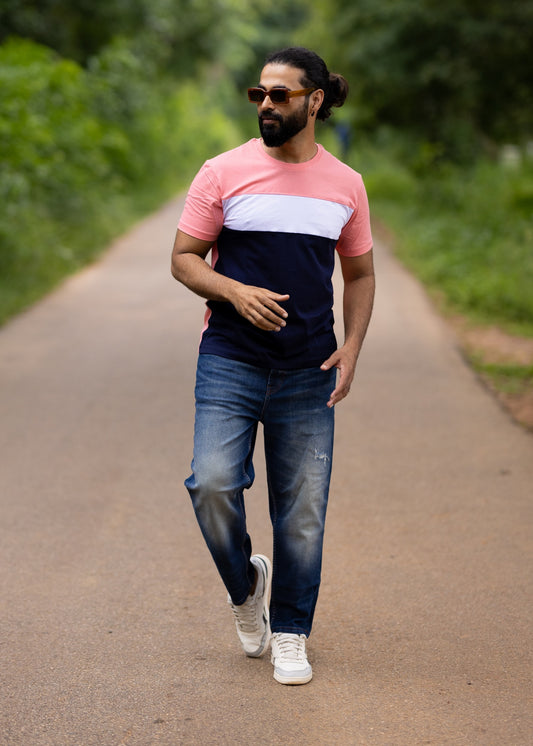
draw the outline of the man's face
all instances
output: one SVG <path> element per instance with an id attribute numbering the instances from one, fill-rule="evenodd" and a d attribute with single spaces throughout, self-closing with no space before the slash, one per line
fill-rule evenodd
<path id="1" fill-rule="evenodd" d="M 280 147 L 304 129 L 308 123 L 309 115 L 308 96 L 290 98 L 289 104 L 273 104 L 268 96 L 258 107 L 258 116 L 260 132 L 266 147 Z M 275 63 L 266 65 L 262 72 L 259 86 L 267 90 L 276 87 L 282 87 L 291 90 L 298 90 L 303 87 L 300 81 L 303 71 L 290 66 Z"/>

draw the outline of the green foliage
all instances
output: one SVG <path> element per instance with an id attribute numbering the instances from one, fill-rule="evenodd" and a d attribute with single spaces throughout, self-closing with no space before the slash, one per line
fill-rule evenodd
<path id="1" fill-rule="evenodd" d="M 517 388 L 524 384 L 533 385 L 533 366 L 488 363 L 474 359 L 474 366 L 481 372 L 498 381 L 498 388 L 502 389 L 504 383 L 507 390 L 511 393 L 515 393 Z"/>
<path id="2" fill-rule="evenodd" d="M 501 142 L 530 137 L 533 125 L 533 0 L 488 0 L 449 0 L 445 3 L 434 0 L 328 0 L 327 5 L 321 4 L 304 37 L 307 42 L 320 48 L 333 69 L 337 69 L 348 78 L 357 104 L 356 125 L 368 131 L 386 123 L 410 133 L 423 142 L 442 143 L 444 154 L 457 160 L 470 161 L 478 154 L 484 137 Z"/>
<path id="3" fill-rule="evenodd" d="M 203 159 L 257 132 L 257 123 L 243 90 L 256 80 L 266 53 L 291 43 L 315 47 L 333 69 L 347 76 L 351 89 L 349 103 L 334 116 L 351 123 L 357 139 L 372 134 L 372 143 L 354 164 L 364 174 L 374 211 L 383 215 L 397 233 L 400 255 L 457 307 L 525 329 L 532 328 L 531 218 L 533 199 L 531 163 L 511 172 L 478 157 L 481 150 L 500 142 L 530 137 L 533 129 L 532 0 L 451 0 L 446 4 L 430 0 L 281 0 L 274 4 L 247 0 L 4 0 L 0 8 L 0 303 L 0 321 L 86 261 L 139 214 L 151 208 L 188 181 Z M 317 136 L 334 150 L 334 129 L 321 126 Z M 450 166 L 450 159 L 469 167 Z"/>
<path id="4" fill-rule="evenodd" d="M 386 151 L 373 145 L 362 149 L 356 166 L 363 171 L 374 214 L 379 216 L 394 230 L 397 254 L 424 282 L 444 299 L 447 306 L 482 322 L 498 323 L 509 330 L 531 336 L 533 332 L 533 253 L 531 249 L 533 242 L 533 163 L 525 158 L 521 164 L 511 168 L 484 158 L 468 169 L 447 163 L 421 173 L 405 167 L 405 160 L 397 161 L 392 150 Z"/>
<path id="5" fill-rule="evenodd" d="M 85 66 L 117 37 L 131 40 L 139 57 L 143 57 L 146 65 L 153 69 L 172 68 L 182 75 L 193 74 L 199 61 L 212 56 L 214 36 L 218 31 L 225 12 L 225 3 L 214 3 L 209 0 L 22 0 L 4 0 L 0 9 L 0 42 L 13 35 L 30 39 L 53 49 L 63 56 L 74 60 Z"/>
<path id="6" fill-rule="evenodd" d="M 288 44 L 305 8 L 303 0 L 281 0 L 272 7 L 256 0 L 17 0 L 5 0 L 0 7 L 0 155 L 3 166 L 0 176 L 0 322 L 42 294 L 62 277 L 90 260 L 111 237 L 121 232 L 136 216 L 155 207 L 179 187 L 184 187 L 204 159 L 242 140 L 236 121 L 250 121 L 255 135 L 257 123 L 242 92 L 256 77 L 266 51 Z"/>
<path id="7" fill-rule="evenodd" d="M 0 9 L 0 42 L 13 35 L 30 39 L 54 49 L 62 55 L 80 62 L 84 62 L 112 40 L 116 34 L 130 35 L 143 26 L 145 15 L 144 0 L 107 0 L 101 3 L 88 0 L 4 0 Z"/>
<path id="8" fill-rule="evenodd" d="M 237 143 L 238 133 L 212 104 L 215 99 L 208 81 L 202 87 L 191 82 L 180 86 L 164 80 L 158 87 L 142 76 L 139 60 L 125 42 L 118 40 L 94 60 L 89 72 L 74 62 L 60 58 L 49 49 L 24 40 L 12 40 L 0 47 L 0 157 L 3 167 L 0 173 L 0 322 L 54 285 L 59 279 L 94 257 L 108 239 L 122 231 L 137 214 L 155 207 L 172 192 L 186 184 L 202 159 Z"/>
<path id="9" fill-rule="evenodd" d="M 533 390 L 533 366 L 529 365 L 495 364 L 485 362 L 481 355 L 470 355 L 469 358 L 474 369 L 495 389 L 509 396 L 515 397 L 519 397 L 530 394 Z"/>
<path id="10" fill-rule="evenodd" d="M 275 3 L 266 3 L 262 0 L 224 0 L 226 14 L 224 24 L 220 26 L 217 42 L 218 51 L 217 57 L 234 81 L 237 90 L 243 90 L 257 82 L 259 73 L 267 54 L 278 49 L 292 45 L 294 37 L 300 27 L 308 18 L 310 14 L 309 4 L 304 0 L 279 0 Z"/>
<path id="11" fill-rule="evenodd" d="M 107 131 L 91 110 L 91 96 L 85 73 L 74 62 L 58 59 L 47 49 L 28 42 L 12 41 L 0 48 L 0 83 L 3 106 L 0 112 L 0 153 L 4 167 L 1 179 L 0 199 L 12 209 L 24 209 L 35 201 L 46 199 L 49 204 L 61 205 L 61 210 L 74 210 L 78 207 L 79 193 L 87 180 L 105 179 L 111 175 L 111 164 L 105 159 L 105 151 L 119 139 L 119 132 Z"/>

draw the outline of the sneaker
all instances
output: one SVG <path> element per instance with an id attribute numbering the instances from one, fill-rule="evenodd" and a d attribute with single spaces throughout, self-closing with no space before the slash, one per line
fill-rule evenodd
<path id="1" fill-rule="evenodd" d="M 288 685 L 296 685 L 308 683 L 312 678 L 312 668 L 308 661 L 306 653 L 306 636 L 303 634 L 273 633 L 272 640 L 271 660 L 274 666 L 274 679 L 280 683 Z"/>
<path id="2" fill-rule="evenodd" d="M 228 593 L 228 602 L 233 612 L 238 635 L 246 655 L 250 657 L 260 657 L 267 647 L 271 637 L 269 619 L 270 590 L 272 573 L 271 564 L 268 558 L 262 555 L 253 555 L 250 560 L 257 572 L 257 582 L 254 594 L 248 597 L 243 605 L 234 605 Z"/>

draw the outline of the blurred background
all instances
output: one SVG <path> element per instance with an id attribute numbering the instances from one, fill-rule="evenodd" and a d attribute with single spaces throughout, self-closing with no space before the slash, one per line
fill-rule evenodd
<path id="1" fill-rule="evenodd" d="M 65 276 L 94 258 L 115 235 L 186 187 L 204 159 L 257 135 L 256 112 L 246 99 L 245 89 L 257 82 L 266 53 L 293 44 L 311 47 L 350 82 L 349 102 L 318 130 L 318 140 L 365 176 L 376 230 L 385 230 L 399 258 L 423 280 L 445 308 L 481 323 L 496 324 L 511 333 L 533 338 L 533 1 L 527 0 L 278 0 L 272 4 L 255 0 L 2 0 L 0 11 L 0 324 L 35 300 Z M 533 366 L 522 366 L 522 379 L 533 379 Z"/>

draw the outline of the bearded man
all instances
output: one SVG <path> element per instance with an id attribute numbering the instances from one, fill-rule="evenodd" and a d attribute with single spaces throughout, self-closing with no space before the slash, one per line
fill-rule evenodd
<path id="1" fill-rule="evenodd" d="M 348 395 L 372 310 L 375 289 L 368 203 L 361 175 L 329 154 L 315 139 L 315 121 L 327 119 L 345 101 L 349 87 L 344 77 L 329 72 L 323 60 L 312 51 L 297 47 L 274 52 L 267 58 L 257 86 L 248 89 L 248 99 L 256 105 L 261 136 L 206 162 L 192 182 L 178 227 L 172 258 L 172 275 L 208 302 L 199 350 L 195 393 L 196 411 L 192 472 L 186 482 L 199 525 L 226 589 L 241 643 L 247 656 L 260 657 L 270 646 L 275 679 L 282 684 L 305 684 L 313 677 L 306 651 L 320 585 L 324 528 L 332 462 L 335 405 Z M 253 455 L 259 421 L 263 428 L 273 546 L 272 564 L 264 554 L 254 554 L 246 522 L 244 492 L 254 481 Z M 344 343 L 338 349 L 334 333 L 332 277 L 337 253 L 343 274 Z"/>

